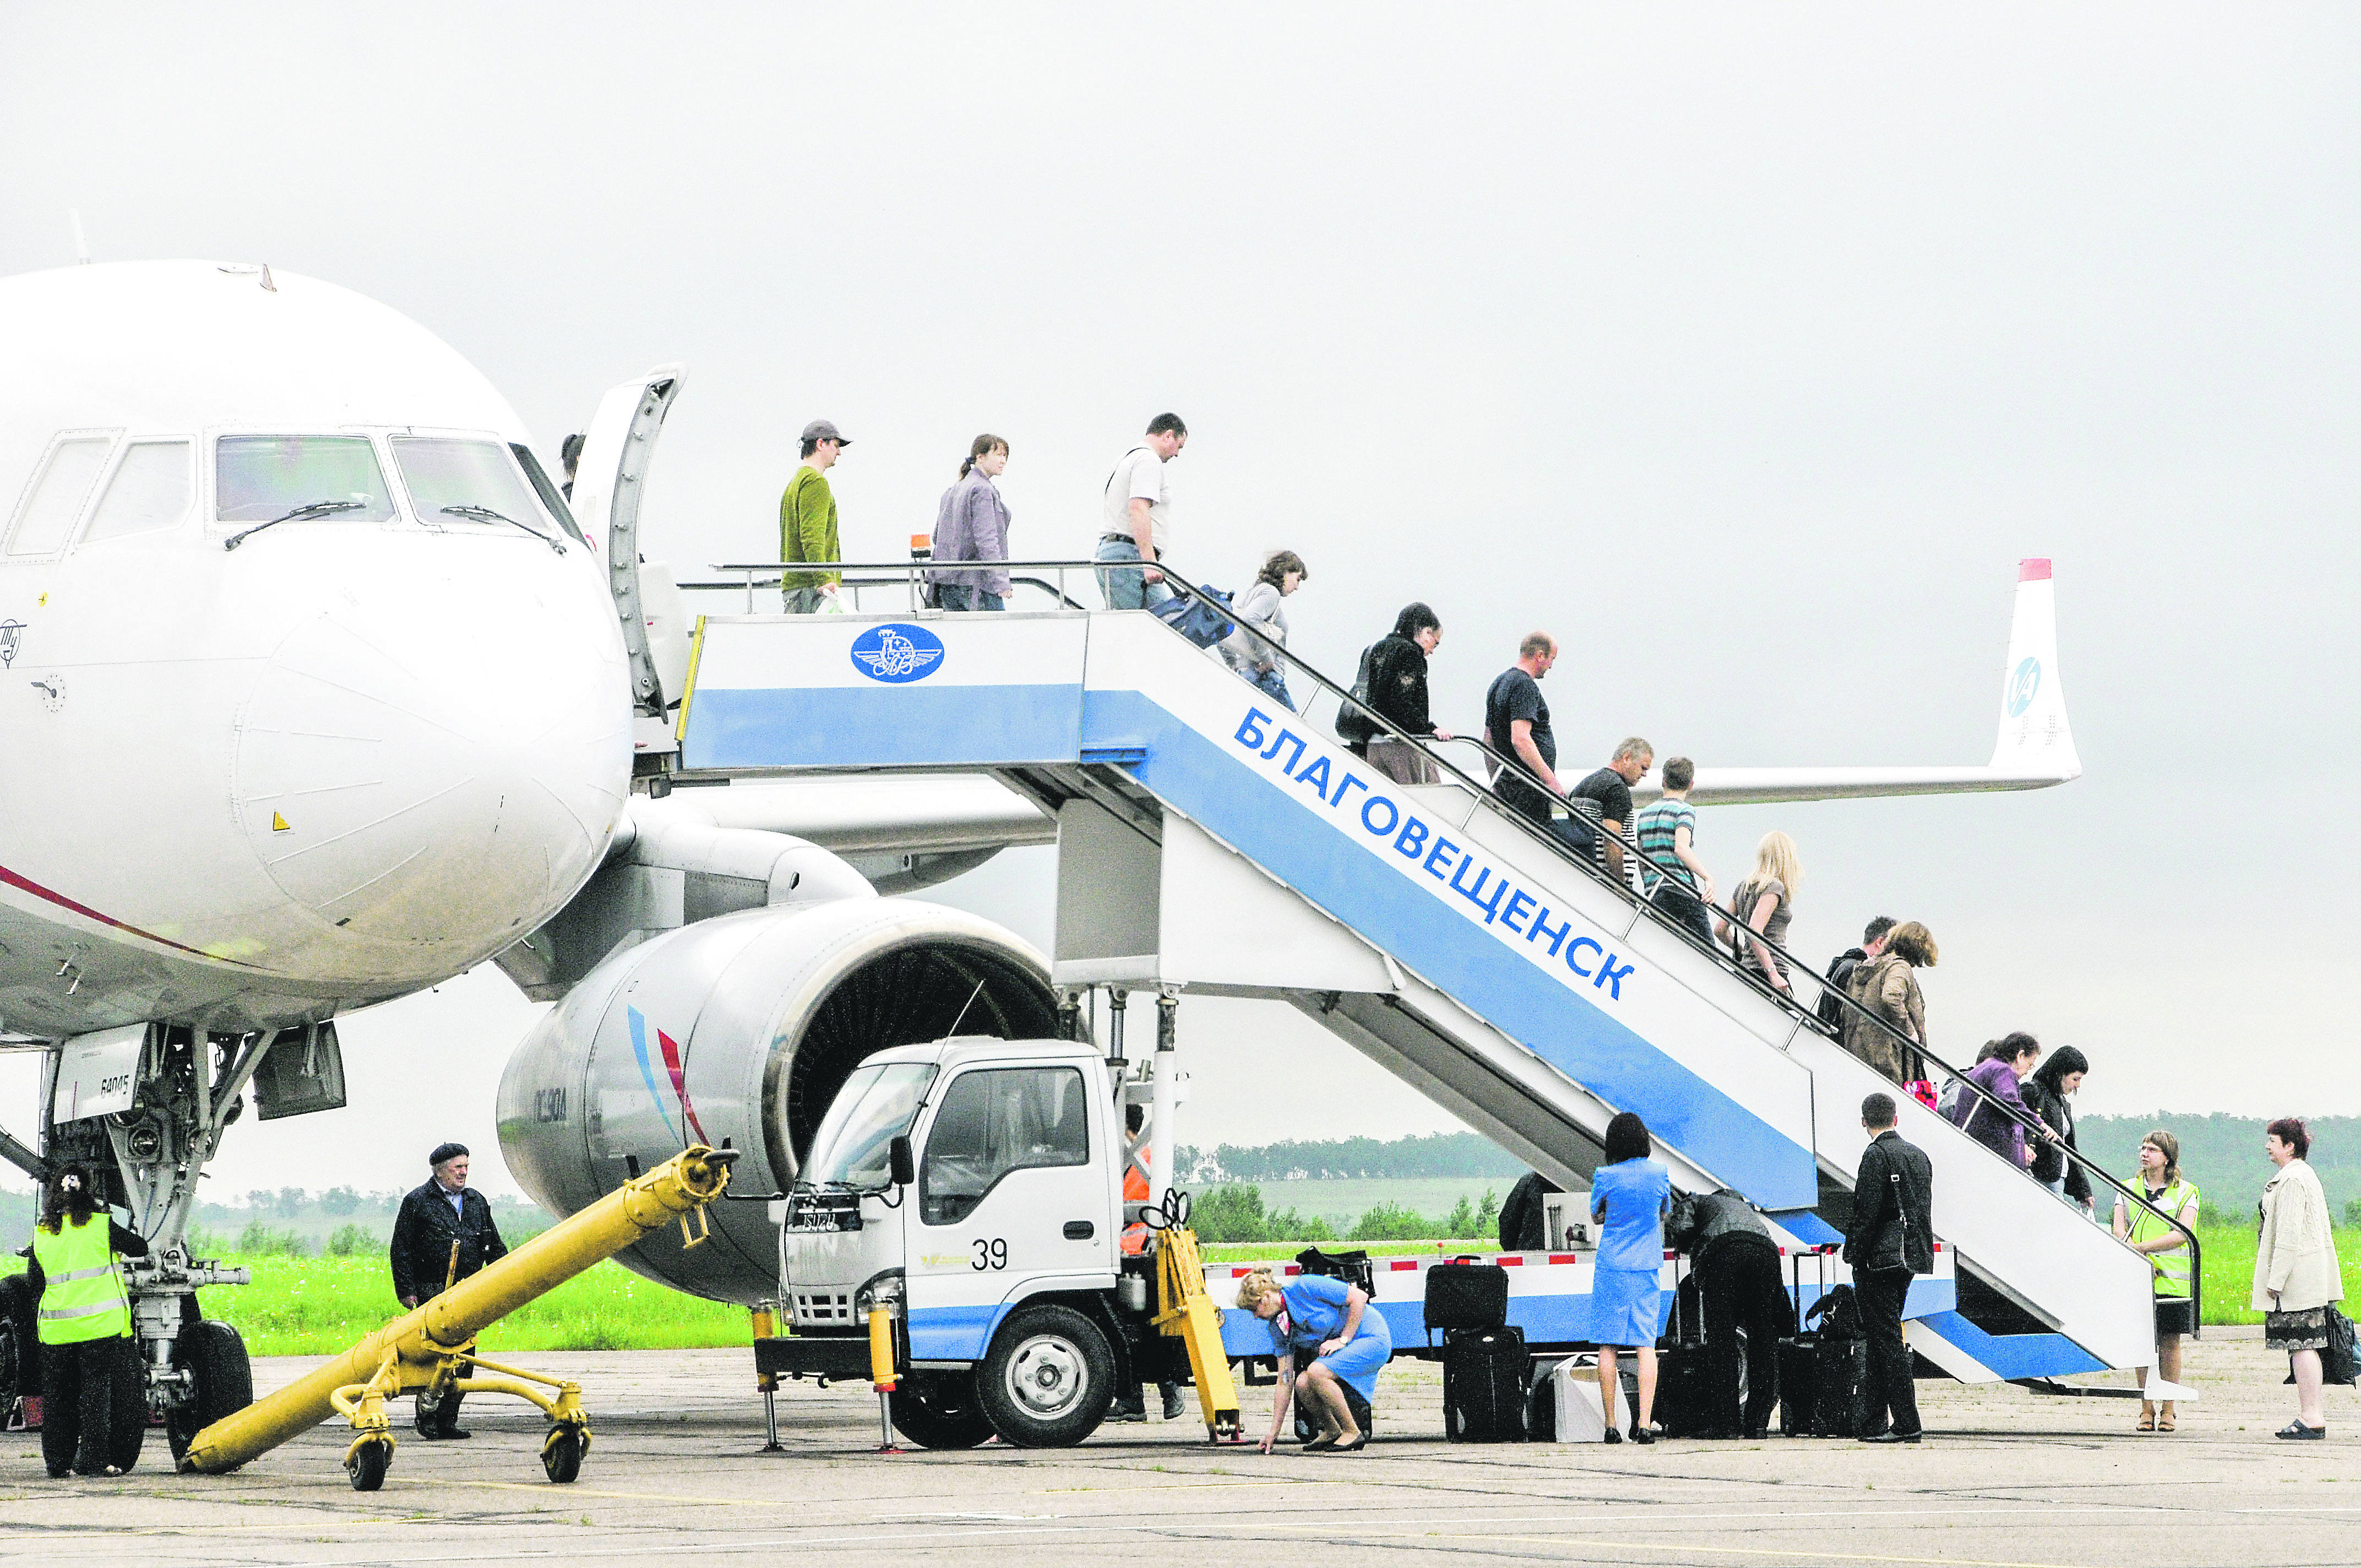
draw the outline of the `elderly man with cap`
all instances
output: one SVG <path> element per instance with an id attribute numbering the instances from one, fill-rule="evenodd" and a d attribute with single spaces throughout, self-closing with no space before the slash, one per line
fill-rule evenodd
<path id="1" fill-rule="evenodd" d="M 430 1156 L 433 1179 L 404 1196 L 392 1231 L 390 1259 L 395 1292 L 405 1308 L 412 1308 L 440 1293 L 447 1282 L 466 1278 L 505 1255 L 508 1248 L 497 1232 L 488 1200 L 467 1185 L 470 1155 L 466 1146 L 454 1142 L 438 1146 Z M 472 1435 L 456 1424 L 462 1396 L 454 1391 L 434 1407 L 423 1393 L 418 1400 L 417 1429 L 427 1438 L 464 1439 Z"/>
<path id="2" fill-rule="evenodd" d="M 817 420 L 805 426 L 800 442 L 803 462 L 783 494 L 780 509 L 781 562 L 833 564 L 841 560 L 837 508 L 826 475 L 850 443 L 830 421 Z M 785 572 L 781 582 L 787 613 L 814 613 L 833 599 L 839 591 L 840 574 Z"/>

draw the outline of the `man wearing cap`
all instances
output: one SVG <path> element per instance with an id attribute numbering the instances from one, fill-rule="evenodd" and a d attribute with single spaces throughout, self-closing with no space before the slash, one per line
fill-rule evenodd
<path id="1" fill-rule="evenodd" d="M 836 504 L 825 476 L 849 444 L 831 422 L 818 420 L 807 424 L 801 435 L 801 455 L 804 461 L 783 494 L 780 510 L 781 562 L 835 563 L 841 559 Z M 787 613 L 814 613 L 834 599 L 839 590 L 840 573 L 799 573 L 785 572 L 781 582 Z"/>
<path id="2" fill-rule="evenodd" d="M 488 1200 L 467 1185 L 469 1153 L 466 1146 L 454 1141 L 438 1146 L 430 1156 L 432 1179 L 404 1196 L 394 1225 L 390 1245 L 390 1260 L 395 1293 L 405 1308 L 412 1308 L 442 1292 L 446 1281 L 464 1279 L 507 1255 L 508 1248 L 497 1232 Z M 423 1393 L 418 1398 L 417 1428 L 427 1438 L 465 1439 L 472 1434 L 456 1425 L 462 1397 L 455 1391 L 434 1406 Z"/>

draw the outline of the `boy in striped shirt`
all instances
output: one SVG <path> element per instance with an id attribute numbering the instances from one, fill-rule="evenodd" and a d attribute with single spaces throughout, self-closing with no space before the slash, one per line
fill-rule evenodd
<path id="1" fill-rule="evenodd" d="M 1665 762 L 1662 773 L 1663 795 L 1637 813 L 1637 841 L 1643 862 L 1643 892 L 1664 912 L 1688 929 L 1702 946 L 1713 946 L 1707 905 L 1714 897 L 1713 881 L 1695 851 L 1696 812 L 1686 797 L 1694 782 L 1695 765 L 1689 758 L 1676 757 Z"/>

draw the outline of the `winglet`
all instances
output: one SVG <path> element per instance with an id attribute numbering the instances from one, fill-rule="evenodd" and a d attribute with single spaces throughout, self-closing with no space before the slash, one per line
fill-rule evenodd
<path id="1" fill-rule="evenodd" d="M 2081 771 L 2070 731 L 2058 663 L 2055 596 L 2051 560 L 2046 558 L 2021 559 L 2007 656 L 2001 683 L 1998 730 L 1990 769 L 2023 777 L 2061 781 L 2078 777 Z"/>

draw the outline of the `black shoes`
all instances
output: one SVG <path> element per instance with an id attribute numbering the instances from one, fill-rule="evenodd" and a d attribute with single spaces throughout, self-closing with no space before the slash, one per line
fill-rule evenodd
<path id="1" fill-rule="evenodd" d="M 1162 1419 L 1169 1421 L 1180 1419 L 1186 1409 L 1182 1398 L 1177 1390 L 1165 1396 L 1162 1409 Z"/>
<path id="2" fill-rule="evenodd" d="M 1884 1445 L 1893 1444 L 1903 1444 L 1916 1445 L 1922 1442 L 1922 1431 L 1903 1432 L 1893 1429 L 1882 1432 L 1862 1437 L 1859 1441 L 1863 1442 Z"/>
<path id="3" fill-rule="evenodd" d="M 1629 1435 L 1631 1442 L 1641 1444 L 1653 1444 L 1658 1439 L 1658 1433 L 1653 1426 L 1642 1426 L 1635 1422 L 1630 1430 Z"/>

